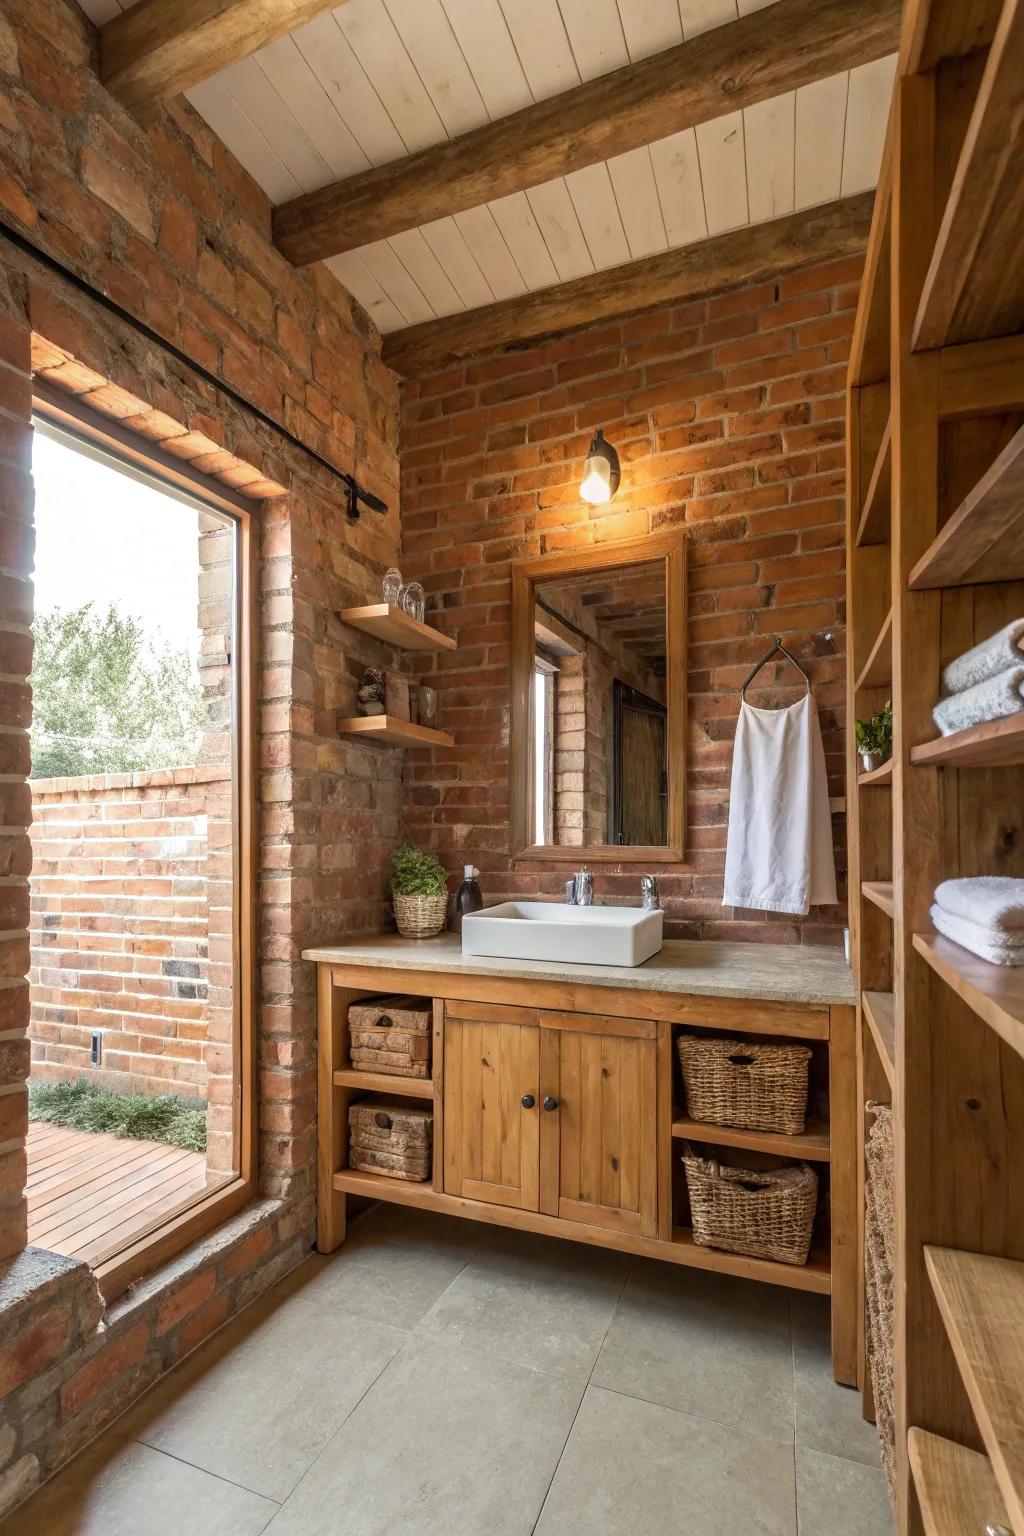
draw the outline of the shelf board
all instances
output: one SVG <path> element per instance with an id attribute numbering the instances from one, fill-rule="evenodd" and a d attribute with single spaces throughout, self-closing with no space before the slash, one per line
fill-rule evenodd
<path id="1" fill-rule="evenodd" d="M 434 1095 L 433 1083 L 430 1078 L 422 1079 L 400 1077 L 378 1072 L 366 1072 L 348 1068 L 335 1071 L 333 1081 L 336 1086 L 353 1088 L 373 1092 L 423 1099 L 432 1099 Z"/>
<path id="2" fill-rule="evenodd" d="M 412 616 L 394 604 L 384 602 L 338 610 L 338 617 L 341 621 L 371 635 L 382 642 L 410 651 L 435 652 L 454 650 L 457 644 L 455 640 Z"/>
<path id="3" fill-rule="evenodd" d="M 891 785 L 893 778 L 893 759 L 889 760 L 876 769 L 866 773 L 859 774 L 857 780 L 858 786 L 862 787 L 874 785 Z"/>
<path id="4" fill-rule="evenodd" d="M 339 734 L 358 736 L 366 740 L 410 747 L 440 746 L 445 747 L 454 747 L 454 738 L 447 733 L 386 715 L 337 719 Z"/>
<path id="5" fill-rule="evenodd" d="M 828 1122 L 811 1116 L 804 1133 L 793 1135 L 774 1132 L 755 1131 L 715 1125 L 691 1119 L 676 1111 L 672 1122 L 672 1137 L 677 1138 L 774 1154 L 785 1157 L 799 1157 L 813 1161 L 830 1161 L 830 1144 Z"/>
<path id="6" fill-rule="evenodd" d="M 839 797 L 831 797 L 829 800 L 829 806 L 830 814 L 835 815 L 841 815 L 846 814 L 847 806 L 846 796 Z"/>
<path id="7" fill-rule="evenodd" d="M 940 533 L 910 572 L 908 585 L 914 591 L 1024 578 L 1024 427 L 1020 428 L 943 527 Z"/>
<path id="8" fill-rule="evenodd" d="M 892 673 L 892 612 L 890 608 L 865 664 L 855 682 L 855 692 L 864 689 L 885 687 L 891 685 Z"/>
<path id="9" fill-rule="evenodd" d="M 874 545 L 886 543 L 890 535 L 891 478 L 892 456 L 891 416 L 886 422 L 864 501 L 855 541 L 857 546 Z"/>
<path id="10" fill-rule="evenodd" d="M 865 990 L 861 997 L 862 1008 L 869 1027 L 869 1031 L 891 1089 L 895 1090 L 896 1068 L 895 1011 L 893 993 Z"/>
<path id="11" fill-rule="evenodd" d="M 997 1483 L 1003 1495 L 1011 1527 L 1024 1532 L 1024 1374 L 1024 1262 L 928 1245 L 924 1249 L 926 1267 L 947 1335 Z"/>
<path id="12" fill-rule="evenodd" d="M 688 1250 L 694 1255 L 707 1255 L 725 1261 L 720 1267 L 725 1269 L 727 1263 L 732 1271 L 771 1282 L 793 1285 L 795 1276 L 804 1276 L 806 1281 L 799 1288 L 811 1290 L 831 1290 L 830 1257 L 828 1244 L 820 1245 L 813 1241 L 807 1264 L 803 1266 L 791 1265 L 777 1261 L 734 1254 L 697 1245 L 689 1228 L 673 1226 L 672 1247 Z"/>
<path id="13" fill-rule="evenodd" d="M 877 906 L 891 918 L 894 914 L 893 899 L 893 883 L 889 881 L 864 881 L 862 885 L 862 893 L 865 898 Z"/>
<path id="14" fill-rule="evenodd" d="M 1024 1056 L 1024 967 L 994 966 L 946 937 L 936 934 L 913 934 L 913 947 L 957 995 L 1019 1055 Z"/>
<path id="15" fill-rule="evenodd" d="M 1009 1518 L 989 1460 L 985 1455 L 931 1433 L 912 1426 L 908 1432 L 909 1458 L 921 1512 L 925 1536 L 980 1536 L 992 1525 L 1009 1527 Z"/>
<path id="16" fill-rule="evenodd" d="M 912 764 L 928 766 L 991 767 L 1024 765 L 1024 712 L 971 727 L 912 748 L 910 756 Z"/>

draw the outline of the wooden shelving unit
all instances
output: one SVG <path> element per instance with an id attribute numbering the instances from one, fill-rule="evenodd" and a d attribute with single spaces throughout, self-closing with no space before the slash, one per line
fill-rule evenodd
<path id="1" fill-rule="evenodd" d="M 450 747 L 454 745 L 454 739 L 450 734 L 385 715 L 363 717 L 338 718 L 338 730 L 340 734 L 358 737 L 366 740 L 408 747 Z"/>
<path id="2" fill-rule="evenodd" d="M 389 1074 L 365 1072 L 349 1068 L 341 1068 L 333 1073 L 334 1086 L 356 1089 L 369 1093 L 377 1093 L 422 1099 L 433 1099 L 435 1089 L 430 1079 L 417 1079 L 394 1076 Z"/>
<path id="3" fill-rule="evenodd" d="M 891 468 L 891 417 L 886 422 L 875 463 L 868 486 L 856 536 L 857 544 L 863 546 L 888 542 L 890 522 Z"/>
<path id="4" fill-rule="evenodd" d="M 1024 763 L 1024 713 L 982 724 L 914 747 L 909 755 L 914 765 L 940 765 L 966 767 L 989 767 L 1018 766 Z"/>
<path id="5" fill-rule="evenodd" d="M 864 897 L 882 911 L 891 919 L 894 914 L 894 890 L 892 882 L 884 881 L 865 881 L 862 885 L 862 892 Z"/>
<path id="6" fill-rule="evenodd" d="M 677 1111 L 673 1119 L 672 1134 L 674 1138 L 773 1154 L 783 1157 L 793 1157 L 826 1162 L 830 1160 L 830 1141 L 827 1121 L 810 1119 L 803 1134 L 790 1135 L 774 1132 L 761 1132 L 715 1125 L 691 1119 Z"/>
<path id="7" fill-rule="evenodd" d="M 889 687 L 892 679 L 892 612 L 891 608 L 883 623 L 862 670 L 855 680 L 854 689 L 858 692 L 865 689 Z"/>
<path id="8" fill-rule="evenodd" d="M 944 936 L 929 933 L 913 935 L 914 948 L 951 989 L 1010 1046 L 1024 1058 L 1024 968 L 1007 967 L 992 965 Z"/>
<path id="9" fill-rule="evenodd" d="M 896 1074 L 896 1048 L 894 998 L 892 993 L 866 990 L 862 992 L 861 1001 L 864 1017 L 868 1025 L 873 1042 L 890 1088 L 894 1086 Z"/>
<path id="10" fill-rule="evenodd" d="M 907 582 L 911 590 L 927 590 L 1024 578 L 1024 430 L 1023 426 L 972 488 L 911 571 Z"/>
<path id="11" fill-rule="evenodd" d="M 428 652 L 450 651 L 456 648 L 455 640 L 412 616 L 393 604 L 385 602 L 338 610 L 338 619 L 366 633 L 383 642 L 407 651 Z"/>
<path id="12" fill-rule="evenodd" d="M 1009 1520 L 999 1487 L 987 1456 L 933 1434 L 912 1427 L 908 1434 L 909 1457 L 926 1536 L 974 1536 L 994 1526 L 1009 1528 Z"/>
<path id="13" fill-rule="evenodd" d="M 875 769 L 858 775 L 858 785 L 862 788 L 874 785 L 891 785 L 893 778 L 893 763 L 891 759 Z"/>

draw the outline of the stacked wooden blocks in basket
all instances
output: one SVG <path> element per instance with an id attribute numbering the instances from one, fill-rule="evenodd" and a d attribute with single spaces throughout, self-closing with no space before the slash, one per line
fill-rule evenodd
<path id="1" fill-rule="evenodd" d="M 701 1157 L 688 1142 L 683 1154 L 695 1244 L 798 1265 L 807 1263 L 817 1203 L 818 1177 L 807 1163 L 762 1170 L 724 1166 L 717 1159 Z M 805 1131 L 811 1049 L 804 1044 L 784 1042 L 766 1044 L 713 1037 L 682 1035 L 677 1040 L 688 1118 L 708 1124 L 794 1136 Z"/>
<path id="2" fill-rule="evenodd" d="M 349 1164 L 352 1169 L 409 1181 L 424 1182 L 430 1177 L 432 1169 L 432 1144 L 433 1114 L 431 1110 L 411 1106 L 406 1103 L 370 1098 L 353 1104 L 349 1111 L 350 1151 Z"/>
<path id="3" fill-rule="evenodd" d="M 402 994 L 367 998 L 350 1005 L 348 1013 L 350 1062 L 353 1070 L 393 1078 L 429 1080 L 431 1075 L 432 1012 L 430 1001 Z M 353 1103 L 349 1109 L 349 1166 L 355 1170 L 424 1183 L 432 1174 L 433 1110 L 372 1095 Z"/>
<path id="4" fill-rule="evenodd" d="M 431 1012 L 429 1003 L 415 997 L 385 996 L 350 1005 L 349 1013 L 350 1055 L 353 1069 L 390 1075 L 425 1079 L 430 1076 Z"/>

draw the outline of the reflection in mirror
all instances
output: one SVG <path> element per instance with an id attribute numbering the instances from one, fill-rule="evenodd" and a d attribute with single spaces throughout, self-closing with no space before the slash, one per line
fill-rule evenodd
<path id="1" fill-rule="evenodd" d="M 667 843 L 667 659 L 665 561 L 654 561 L 541 582 L 534 590 L 534 658 L 531 706 L 531 831 L 535 844 L 564 847 L 603 845 L 661 846 Z"/>

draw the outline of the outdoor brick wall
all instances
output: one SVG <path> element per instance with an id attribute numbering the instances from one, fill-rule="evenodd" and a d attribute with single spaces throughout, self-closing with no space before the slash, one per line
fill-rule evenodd
<path id="1" fill-rule="evenodd" d="M 560 894 L 566 867 L 510 866 L 507 818 L 509 579 L 511 561 L 680 527 L 689 537 L 687 859 L 659 871 L 668 931 L 673 936 L 840 943 L 846 908 L 814 909 L 806 921 L 721 907 L 732 741 L 742 679 L 778 633 L 809 670 L 822 722 L 832 795 L 843 794 L 844 609 L 844 379 L 861 262 L 848 260 L 598 327 L 503 356 L 467 362 L 406 383 L 402 392 L 403 572 L 424 582 L 432 619 L 459 643 L 434 663 L 442 726 L 456 736 L 455 748 L 417 756 L 406 764 L 406 820 L 411 838 L 435 848 L 450 869 L 476 862 L 487 898 Z M 578 489 L 587 444 L 601 425 L 622 459 L 622 486 L 603 508 L 582 504 Z M 601 866 L 594 880 L 599 897 L 637 900 L 639 866 Z M 803 685 L 793 673 L 764 672 L 753 703 L 791 703 Z M 834 819 L 837 860 L 843 876 L 845 822 Z"/>

